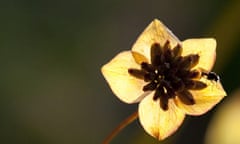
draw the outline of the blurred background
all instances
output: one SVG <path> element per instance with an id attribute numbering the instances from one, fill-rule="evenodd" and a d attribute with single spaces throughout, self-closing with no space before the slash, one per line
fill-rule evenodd
<path id="1" fill-rule="evenodd" d="M 218 43 L 217 50 L 217 60 L 214 69 L 220 76 L 224 87 L 229 95 L 211 111 L 202 116 L 196 117 L 188 116 L 184 123 L 176 133 L 164 141 L 160 142 L 149 136 L 142 128 L 137 120 L 124 129 L 111 143 L 116 144 L 161 144 L 182 144 L 191 143 L 198 144 L 209 143 L 206 139 L 210 125 L 215 117 L 215 112 L 220 111 L 222 106 L 232 98 L 231 93 L 239 88 L 240 80 L 239 40 L 240 34 L 240 1 L 236 0 L 200 0 L 196 1 L 190 0 L 179 1 L 175 0 L 151 0 L 147 1 L 139 0 L 114 0 L 82 0 L 78 1 L 72 0 L 65 1 L 61 0 L 1 0 L 0 5 L 0 144 L 99 144 L 117 124 L 137 109 L 137 104 L 130 105 L 123 103 L 114 96 L 100 72 L 101 66 L 106 63 L 121 51 L 130 49 L 137 37 L 154 18 L 158 18 L 166 24 L 179 39 L 206 37 L 215 37 Z M 240 134 L 240 127 L 230 130 L 224 129 L 226 135 L 231 131 Z M 240 108 L 236 111 L 239 113 Z"/>

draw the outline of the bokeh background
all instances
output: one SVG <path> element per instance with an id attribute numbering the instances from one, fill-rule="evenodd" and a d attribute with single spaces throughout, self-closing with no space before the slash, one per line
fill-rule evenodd
<path id="1" fill-rule="evenodd" d="M 78 0 L 33 0 L 0 0 L 0 144 L 99 144 L 118 123 L 137 109 L 137 104 L 129 105 L 121 102 L 114 96 L 100 72 L 100 68 L 118 53 L 124 50 L 129 50 L 137 37 L 154 18 L 160 19 L 182 40 L 189 38 L 210 37 L 215 37 L 218 43 L 216 64 L 214 70 L 221 76 L 221 80 L 229 96 L 211 111 L 205 115 L 197 117 L 188 117 L 180 128 L 174 135 L 163 141 L 159 142 L 145 133 L 138 121 L 133 122 L 112 141 L 113 144 L 157 144 L 184 144 L 188 143 L 201 144 L 205 143 L 206 134 L 216 111 L 222 107 L 227 99 L 231 99 L 231 93 L 239 87 L 240 59 L 239 61 L 240 45 L 240 0 L 196 0 L 186 0 L 182 1 L 176 0 L 150 0 L 146 1 L 140 0 Z M 239 132 L 240 128 L 235 127 L 231 132 Z M 226 135 L 230 132 L 226 129 Z"/>

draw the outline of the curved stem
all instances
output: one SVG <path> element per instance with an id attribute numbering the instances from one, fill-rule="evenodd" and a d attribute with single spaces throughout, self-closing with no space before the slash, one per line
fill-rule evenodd
<path id="1" fill-rule="evenodd" d="M 135 120 L 138 116 L 138 111 L 135 112 L 130 115 L 130 116 L 125 119 L 111 132 L 105 139 L 102 144 L 109 144 L 110 141 L 124 128 L 129 124 Z"/>

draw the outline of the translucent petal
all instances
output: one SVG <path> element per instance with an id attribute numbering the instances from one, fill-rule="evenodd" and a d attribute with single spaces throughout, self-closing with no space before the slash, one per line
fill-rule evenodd
<path id="1" fill-rule="evenodd" d="M 190 54 L 197 54 L 200 56 L 199 61 L 195 68 L 198 67 L 203 69 L 207 71 L 210 71 L 212 68 L 215 62 L 216 56 L 216 40 L 212 38 L 203 38 L 201 39 L 189 39 L 182 42 L 183 52 L 182 50 L 182 55 L 184 56 Z"/>
<path id="2" fill-rule="evenodd" d="M 132 55 L 135 60 L 136 63 L 140 65 L 142 62 L 150 63 L 149 62 L 149 60 L 143 55 L 137 52 L 132 51 Z"/>
<path id="3" fill-rule="evenodd" d="M 186 112 L 186 114 L 193 115 L 200 115 L 205 113 L 222 100 L 226 94 L 220 82 L 211 81 L 204 78 L 203 78 L 200 80 L 208 85 L 206 88 L 205 88 L 201 90 L 194 90 L 190 91 L 192 94 L 196 103 L 193 105 L 187 105 L 182 103 L 178 97 L 176 97 L 175 101 L 177 106 Z"/>
<path id="4" fill-rule="evenodd" d="M 140 102 L 139 107 L 139 116 L 140 122 L 143 127 L 147 133 L 156 138 L 160 140 L 162 140 L 174 133 L 179 127 L 182 123 L 184 119 L 185 115 L 183 111 L 178 108 L 174 103 L 174 101 L 170 99 L 168 105 L 169 109 L 165 111 L 161 109 L 159 99 L 155 101 L 153 99 L 153 92 L 152 94 L 146 97 Z"/>
<path id="5" fill-rule="evenodd" d="M 142 33 L 138 38 L 134 45 L 133 44 L 132 51 L 133 51 L 137 52 L 143 55 L 149 60 L 150 60 L 150 51 L 151 45 L 155 43 L 159 43 L 162 47 L 168 39 L 170 42 L 171 47 L 175 46 L 177 43 L 181 43 L 180 42 L 176 36 L 160 21 L 156 19 L 152 21 Z"/>
<path id="6" fill-rule="evenodd" d="M 116 56 L 108 63 L 102 67 L 102 73 L 110 86 L 114 94 L 121 100 L 127 103 L 134 103 L 140 101 L 142 97 L 143 97 L 149 93 L 144 93 L 142 89 L 145 83 L 143 80 L 135 78 L 128 73 L 128 69 L 131 68 L 135 68 L 140 69 L 140 65 L 137 64 L 134 59 L 132 55 L 131 51 L 125 51 L 120 53 Z"/>

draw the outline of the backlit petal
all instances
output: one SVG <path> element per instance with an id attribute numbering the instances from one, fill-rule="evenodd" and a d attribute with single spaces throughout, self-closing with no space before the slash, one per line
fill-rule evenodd
<path id="1" fill-rule="evenodd" d="M 176 36 L 160 21 L 156 19 L 152 21 L 142 33 L 138 38 L 134 45 L 133 44 L 132 50 L 141 54 L 148 58 L 150 61 L 150 49 L 151 45 L 155 43 L 159 43 L 162 47 L 164 45 L 167 40 L 169 40 L 172 47 L 176 45 L 177 43 L 181 43 L 180 42 Z"/>
<path id="2" fill-rule="evenodd" d="M 194 115 L 200 115 L 205 113 L 222 100 L 225 95 L 226 97 L 226 93 L 223 88 L 220 82 L 210 81 L 204 78 L 202 78 L 201 81 L 202 81 L 208 85 L 207 87 L 201 90 L 192 90 L 191 92 L 193 96 L 196 103 L 193 105 L 186 105 L 180 101 L 181 100 L 177 97 L 175 101 L 178 107 L 185 111 L 187 113 L 185 114 Z"/>
<path id="3" fill-rule="evenodd" d="M 128 69 L 131 68 L 135 68 L 140 69 L 140 67 L 135 61 L 132 55 L 131 51 L 125 51 L 120 53 L 116 56 L 108 63 L 102 67 L 102 73 L 107 81 L 113 92 L 119 99 L 127 103 L 132 103 L 140 101 L 143 96 L 147 94 L 145 93 L 144 93 L 142 89 L 145 82 L 132 76 L 128 73 Z"/>
<path id="4" fill-rule="evenodd" d="M 200 39 L 189 39 L 182 42 L 183 51 L 182 54 L 184 56 L 190 54 L 197 54 L 200 56 L 199 61 L 195 68 L 197 67 L 202 68 L 207 71 L 210 71 L 212 68 L 215 62 L 216 56 L 216 40 L 212 38 L 204 38 Z"/>
<path id="5" fill-rule="evenodd" d="M 150 63 L 149 62 L 149 60 L 143 55 L 137 52 L 132 51 L 132 55 L 135 60 L 136 63 L 140 65 L 142 62 Z"/>
<path id="6" fill-rule="evenodd" d="M 170 99 L 168 104 L 169 108 L 169 109 L 165 111 L 161 109 L 159 99 L 155 101 L 153 99 L 153 94 L 151 94 L 143 99 L 140 103 L 139 106 L 139 116 L 140 122 L 143 127 L 147 133 L 156 138 L 160 140 L 162 140 L 174 133 L 179 127 L 182 123 L 184 119 L 185 115 L 182 110 L 181 110 L 175 105 L 173 100 Z"/>

